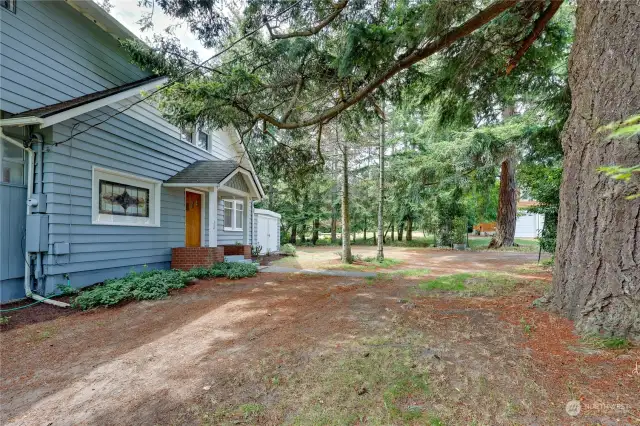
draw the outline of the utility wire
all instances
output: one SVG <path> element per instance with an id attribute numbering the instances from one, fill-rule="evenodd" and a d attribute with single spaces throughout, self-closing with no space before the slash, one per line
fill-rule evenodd
<path id="1" fill-rule="evenodd" d="M 74 135 L 72 134 L 69 138 L 55 143 L 54 146 L 57 146 L 66 142 L 67 142 L 77 135 L 84 133 L 95 127 L 124 112 L 164 90 L 201 68 L 207 63 L 225 53 L 249 37 L 256 33 L 269 23 L 269 19 L 265 19 L 263 23 L 253 30 L 233 42 L 228 46 L 202 62 L 192 69 L 181 74 L 156 90 L 150 94 L 142 98 L 123 109 L 112 114 L 103 120 L 90 126 Z M 287 13 L 299 4 L 303 0 L 299 0 L 270 19 L 275 19 Z M 216 69 L 226 64 L 222 64 L 212 69 Z"/>

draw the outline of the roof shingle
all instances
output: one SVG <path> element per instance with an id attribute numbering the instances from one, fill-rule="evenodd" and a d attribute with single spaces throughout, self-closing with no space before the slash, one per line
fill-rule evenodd
<path id="1" fill-rule="evenodd" d="M 219 160 L 217 161 L 197 161 L 188 166 L 164 182 L 166 183 L 199 184 L 218 184 L 239 167 L 239 164 L 234 161 L 228 160 Z"/>

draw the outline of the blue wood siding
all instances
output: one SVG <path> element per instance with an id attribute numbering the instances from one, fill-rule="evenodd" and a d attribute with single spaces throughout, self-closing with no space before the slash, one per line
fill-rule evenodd
<path id="1" fill-rule="evenodd" d="M 158 130 L 125 114 L 121 114 L 57 147 L 52 146 L 44 153 L 44 190 L 47 195 L 47 212 L 49 216 L 49 243 L 66 242 L 70 243 L 70 255 L 47 255 L 45 263 L 47 276 L 46 291 L 54 291 L 57 284 L 67 282 L 63 275 L 69 273 L 72 286 L 82 287 L 105 279 L 123 275 L 132 269 L 138 270 L 146 265 L 150 268 L 169 268 L 172 248 L 185 244 L 185 189 L 163 187 L 161 193 L 161 208 L 160 227 L 93 225 L 91 215 L 92 165 L 143 177 L 164 181 L 194 161 L 217 159 L 217 157 Z M 111 108 L 105 107 L 89 114 L 53 126 L 53 143 L 67 139 L 75 123 L 115 112 Z M 204 230 L 205 235 L 204 244 L 208 243 L 208 213 L 205 213 Z M 207 205 L 207 194 L 202 201 Z"/>
<path id="2" fill-rule="evenodd" d="M 144 78 L 149 74 L 130 63 L 126 53 L 120 46 L 118 41 L 63 1 L 18 1 L 16 14 L 0 7 L 0 85 L 2 89 L 0 100 L 0 109 L 12 113 L 18 113 L 26 110 L 56 103 Z"/>
<path id="3" fill-rule="evenodd" d="M 230 180 L 225 183 L 225 186 L 239 190 L 245 192 L 249 192 L 249 188 L 245 181 L 243 175 L 240 173 L 235 174 Z"/>
<path id="4" fill-rule="evenodd" d="M 26 187 L 0 184 L 0 292 L 0 301 L 4 302 L 19 298 L 24 296 L 23 283 L 25 262 L 23 249 L 24 245 L 23 238 L 25 230 L 26 198 Z"/>

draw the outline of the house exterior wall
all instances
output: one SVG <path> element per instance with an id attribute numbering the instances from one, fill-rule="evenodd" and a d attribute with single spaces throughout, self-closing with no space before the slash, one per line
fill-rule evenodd
<path id="1" fill-rule="evenodd" d="M 70 243 L 70 255 L 54 255 L 51 249 L 45 258 L 46 292 L 54 291 L 57 285 L 67 283 L 64 274 L 69 274 L 71 285 L 80 287 L 123 275 L 131 270 L 164 268 L 168 268 L 171 261 L 171 248 L 185 245 L 185 188 L 161 188 L 160 227 L 101 225 L 92 224 L 92 167 L 99 167 L 142 177 L 163 181 L 196 160 L 211 160 L 217 157 L 125 115 L 118 115 L 96 128 L 91 129 L 58 146 L 52 146 L 44 153 L 44 190 L 47 195 L 47 213 L 49 217 L 49 243 Z M 52 142 L 60 142 L 68 137 L 75 122 L 89 119 L 87 115 L 53 126 Z M 208 244 L 208 209 L 205 208 L 203 245 Z M 91 113 L 95 116 L 114 113 L 112 108 L 106 107 Z M 203 190 L 203 205 L 208 205 L 207 194 Z"/>
<path id="2" fill-rule="evenodd" d="M 0 300 L 5 301 L 19 298 L 24 295 L 23 285 L 25 265 L 24 250 L 16 249 L 24 246 L 25 219 L 27 191 L 25 186 L 12 185 L 0 183 L 0 291 Z"/>
<path id="3" fill-rule="evenodd" d="M 45 138 L 44 166 L 36 164 L 35 178 L 44 170 L 43 188 L 47 198 L 46 212 L 49 216 L 49 249 L 43 259 L 46 278 L 38 292 L 46 294 L 56 291 L 58 284 L 67 284 L 67 273 L 72 286 L 81 287 L 124 275 L 132 270 L 170 268 L 171 248 L 183 246 L 185 242 L 185 188 L 161 188 L 160 227 L 92 225 L 91 203 L 93 166 L 156 180 L 163 181 L 197 160 L 240 160 L 248 168 L 248 157 L 240 157 L 236 139 L 226 130 L 209 131 L 209 150 L 204 150 L 182 139 L 180 129 L 170 124 L 152 104 L 144 102 L 132 106 L 140 97 L 133 97 L 39 131 Z M 63 1 L 18 1 L 16 14 L 0 7 L 0 110 L 13 114 L 71 99 L 141 79 L 150 75 L 131 63 L 126 53 L 115 39 Z M 24 242 L 26 186 L 0 184 L 0 302 L 24 297 Z M 242 232 L 222 232 L 222 208 L 218 207 L 219 246 L 242 241 Z M 53 255 L 54 243 L 69 243 L 70 254 Z M 96 123 L 124 107 L 131 108 L 90 130 L 86 124 Z M 203 245 L 208 245 L 208 209 L 205 207 Z M 204 189 L 203 204 L 208 207 L 208 195 Z M 64 141 L 74 134 L 73 139 L 56 146 L 50 144 Z M 250 242 L 254 235 L 250 229 Z"/>
<path id="4" fill-rule="evenodd" d="M 218 218 L 217 222 L 218 236 L 218 245 L 233 245 L 243 242 L 243 231 L 230 231 L 224 230 L 224 205 L 223 200 L 227 199 L 241 199 L 241 197 L 226 196 L 221 194 L 219 197 L 217 209 Z M 250 201 L 249 206 L 249 233 L 248 237 L 249 245 L 255 245 L 255 237 L 254 212 L 253 202 Z"/>
<path id="5" fill-rule="evenodd" d="M 225 183 L 225 186 L 227 186 L 241 191 L 248 192 L 250 191 L 248 186 L 245 181 L 243 175 L 240 173 L 235 174 L 230 180 Z"/>
<path id="6" fill-rule="evenodd" d="M 0 7 L 0 83 L 2 94 L 0 109 L 14 114 L 67 100 L 141 79 L 150 74 L 132 64 L 117 40 L 63 1 L 18 1 L 16 14 Z"/>

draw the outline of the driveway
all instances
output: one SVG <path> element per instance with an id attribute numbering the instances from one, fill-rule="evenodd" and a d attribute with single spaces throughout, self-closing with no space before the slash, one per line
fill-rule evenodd
<path id="1" fill-rule="evenodd" d="M 431 275 L 437 275 L 466 272 L 473 272 L 497 270 L 509 270 L 520 267 L 525 264 L 531 264 L 537 262 L 538 254 L 533 252 L 483 251 L 457 251 L 444 249 L 422 248 L 384 247 L 385 257 L 400 261 L 399 265 L 395 265 L 390 269 L 425 268 L 429 269 Z M 334 246 L 317 246 L 315 247 L 302 247 L 298 248 L 296 257 L 285 257 L 273 263 L 273 265 L 301 269 L 331 269 L 338 268 L 340 264 L 340 247 Z M 376 248 L 371 246 L 353 246 L 352 254 L 361 258 L 374 258 L 376 254 Z M 542 259 L 550 257 L 545 254 Z"/>
<path id="2" fill-rule="evenodd" d="M 271 424 L 366 423 L 405 424 L 409 418 L 421 424 L 432 418 L 452 425 L 476 421 L 483 424 L 570 424 L 564 409 L 566 402 L 579 397 L 590 405 L 587 421 L 605 423 L 640 416 L 637 405 L 637 379 L 631 373 L 640 352 L 632 350 L 611 355 L 608 351 L 581 350 L 570 321 L 530 307 L 541 292 L 539 284 L 528 286 L 529 278 L 521 277 L 514 293 L 498 297 L 460 297 L 447 293 L 423 294 L 415 287 L 423 278 L 397 276 L 382 280 L 347 277 L 265 273 L 238 281 L 222 280 L 201 281 L 159 301 L 136 302 L 113 308 L 74 313 L 1 332 L 0 423 L 9 425 L 144 424 Z M 388 251 L 414 265 L 436 269 L 441 273 L 477 268 L 499 271 L 529 262 L 536 257 L 521 253 L 463 253 L 398 249 Z M 313 255 L 333 252 L 329 250 L 313 250 Z"/>

